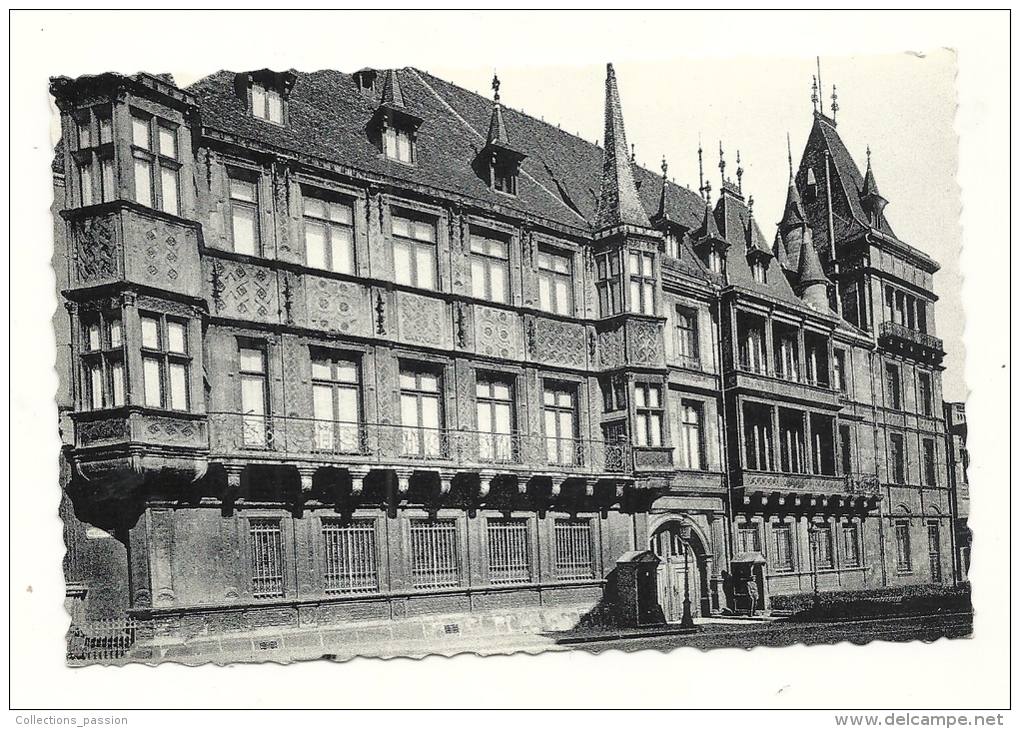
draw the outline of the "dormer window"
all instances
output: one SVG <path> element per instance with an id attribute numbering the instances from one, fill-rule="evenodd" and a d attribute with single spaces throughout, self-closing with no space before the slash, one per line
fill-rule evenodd
<path id="1" fill-rule="evenodd" d="M 355 83 L 359 91 L 366 96 L 373 96 L 376 91 L 376 84 L 378 73 L 376 70 L 369 68 L 364 68 L 354 74 Z"/>
<path id="2" fill-rule="evenodd" d="M 760 284 L 766 284 L 766 268 L 763 262 L 759 260 L 754 260 L 751 265 L 751 271 L 753 280 Z"/>
<path id="3" fill-rule="evenodd" d="M 253 83 L 251 91 L 252 105 L 252 112 L 255 117 L 277 124 L 283 125 L 283 96 L 278 90 L 266 87 L 258 83 Z"/>
<path id="4" fill-rule="evenodd" d="M 493 188 L 497 191 L 512 195 L 516 195 L 517 189 L 517 174 L 516 165 L 501 163 L 498 159 L 493 166 Z"/>
<path id="5" fill-rule="evenodd" d="M 409 164 L 413 164 L 415 160 L 414 149 L 414 140 L 412 134 L 406 129 L 397 128 L 390 126 L 383 128 L 383 153 L 389 159 Z"/>
<path id="6" fill-rule="evenodd" d="M 424 120 L 412 113 L 405 104 L 397 72 L 392 69 L 386 72 L 379 105 L 366 129 L 384 158 L 406 164 L 415 164 L 417 160 L 416 139 L 418 129 Z M 358 78 L 367 78 L 363 72 Z"/>
<path id="7" fill-rule="evenodd" d="M 709 251 L 707 259 L 707 264 L 710 271 L 715 274 L 720 275 L 723 273 L 723 258 L 721 253 L 718 249 L 714 248 Z"/>

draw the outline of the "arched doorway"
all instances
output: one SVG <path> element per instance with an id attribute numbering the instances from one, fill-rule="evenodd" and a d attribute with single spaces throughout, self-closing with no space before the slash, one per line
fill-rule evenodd
<path id="1" fill-rule="evenodd" d="M 669 521 L 659 527 L 653 534 L 650 541 L 650 548 L 660 560 L 657 576 L 657 588 L 660 607 L 667 622 L 678 622 L 682 619 L 685 590 L 685 569 L 691 604 L 692 617 L 702 617 L 705 611 L 701 595 L 708 595 L 705 567 L 705 548 L 697 532 L 692 529 L 687 542 L 690 552 L 685 563 L 683 532 L 683 522 Z"/>

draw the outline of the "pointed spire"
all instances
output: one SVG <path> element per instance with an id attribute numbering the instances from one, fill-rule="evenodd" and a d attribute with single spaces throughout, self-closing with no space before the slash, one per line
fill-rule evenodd
<path id="1" fill-rule="evenodd" d="M 601 188 L 595 224 L 599 230 L 622 224 L 650 227 L 650 220 L 639 199 L 629 158 L 622 113 L 615 72 L 611 63 L 607 67 L 605 113 L 605 147 Z"/>
<path id="2" fill-rule="evenodd" d="M 783 217 L 779 225 L 781 230 L 785 232 L 793 228 L 805 224 L 806 218 L 800 196 L 793 176 L 791 166 L 791 173 L 789 181 L 787 198 Z"/>
<path id="3" fill-rule="evenodd" d="M 828 282 L 821 265 L 818 254 L 810 237 L 805 237 L 801 245 L 798 271 L 799 287 L 806 288 L 813 284 Z"/>
<path id="4" fill-rule="evenodd" d="M 706 204 L 705 211 L 701 225 L 694 235 L 695 240 L 701 241 L 702 240 L 712 239 L 720 241 L 724 241 L 719 229 L 712 209 L 710 204 Z"/>
<path id="5" fill-rule="evenodd" d="M 667 183 L 667 178 L 668 164 L 664 155 L 661 163 L 662 179 L 662 187 L 660 197 L 659 207 L 656 215 L 656 219 L 663 220 L 667 218 L 666 205 Z"/>
<path id="6" fill-rule="evenodd" d="M 818 81 L 818 77 L 813 74 L 811 102 L 812 100 L 813 111 L 817 113 L 819 110 Z"/>
<path id="7" fill-rule="evenodd" d="M 389 69 L 386 73 L 381 98 L 381 104 L 393 107 L 405 107 L 404 101 L 398 78 L 396 69 Z"/>
<path id="8" fill-rule="evenodd" d="M 736 172 L 738 192 L 742 194 L 742 178 L 744 171 L 740 164 L 740 152 L 741 151 L 737 150 L 736 157 L 737 168 Z"/>
<path id="9" fill-rule="evenodd" d="M 719 166 L 721 177 L 721 182 L 725 184 L 726 180 L 725 171 L 726 163 L 724 159 L 724 153 L 722 143 L 720 140 L 719 147 Z"/>
<path id="10" fill-rule="evenodd" d="M 880 193 L 875 178 L 872 168 L 870 146 L 867 149 L 867 166 L 860 198 L 862 206 L 867 213 L 872 217 L 871 223 L 874 225 L 880 224 L 880 219 L 883 211 L 888 202 Z"/>
<path id="11" fill-rule="evenodd" d="M 788 158 L 789 176 L 790 180 L 793 180 L 794 175 L 793 171 L 792 154 L 792 149 L 790 139 L 790 135 L 788 131 L 787 133 Z"/>
<path id="12" fill-rule="evenodd" d="M 834 84 L 832 88 L 832 93 L 831 97 L 832 102 L 831 107 L 832 115 L 832 119 L 834 126 L 836 123 L 836 114 L 839 109 L 837 101 L 836 85 Z"/>
<path id="13" fill-rule="evenodd" d="M 773 255 L 784 270 L 790 268 L 787 250 L 781 232 L 777 230 L 773 246 Z"/>
<path id="14" fill-rule="evenodd" d="M 866 148 L 867 163 L 862 193 L 862 197 L 870 195 L 879 195 L 879 193 L 872 168 L 870 145 Z"/>
<path id="15" fill-rule="evenodd" d="M 699 186 L 698 190 L 702 197 L 705 198 L 706 191 L 703 168 L 703 152 L 700 135 L 699 133 L 698 161 L 699 165 Z"/>
<path id="16" fill-rule="evenodd" d="M 500 101 L 499 92 L 500 83 L 498 76 L 494 75 L 492 83 L 492 87 L 494 91 L 494 104 L 487 137 L 487 145 L 496 145 L 510 148 L 509 137 L 504 123 Z"/>

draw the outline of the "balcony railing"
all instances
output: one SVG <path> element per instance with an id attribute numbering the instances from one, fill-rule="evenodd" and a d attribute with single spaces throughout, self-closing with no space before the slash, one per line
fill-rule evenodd
<path id="1" fill-rule="evenodd" d="M 886 321 L 881 323 L 879 331 L 879 338 L 899 339 L 940 353 L 944 351 L 942 340 L 934 335 L 913 330 L 906 326 L 895 322 Z"/>
<path id="2" fill-rule="evenodd" d="M 515 432 L 497 433 L 376 423 L 337 422 L 317 419 L 220 412 L 209 414 L 210 434 L 213 454 L 258 454 L 323 462 L 402 464 L 407 463 L 452 464 L 482 468 L 502 467 L 591 474 L 632 472 L 633 454 L 631 444 L 572 438 L 561 438 Z"/>
<path id="3" fill-rule="evenodd" d="M 879 493 L 880 482 L 877 476 L 873 474 L 848 473 L 844 475 L 844 486 L 846 493 L 858 495 L 874 495 Z"/>

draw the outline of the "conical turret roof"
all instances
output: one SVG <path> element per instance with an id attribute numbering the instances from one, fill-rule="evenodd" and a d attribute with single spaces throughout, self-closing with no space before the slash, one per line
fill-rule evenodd
<path id="1" fill-rule="evenodd" d="M 819 257 L 810 236 L 806 236 L 802 243 L 800 251 L 800 260 L 798 270 L 799 287 L 806 287 L 812 284 L 828 282 L 821 265 Z"/>
<path id="2" fill-rule="evenodd" d="M 600 230 L 623 224 L 650 227 L 648 215 L 639 199 L 627 147 L 620 101 L 615 72 L 611 63 L 607 67 L 605 107 L 605 146 L 601 184 L 596 220 L 596 229 Z"/>

